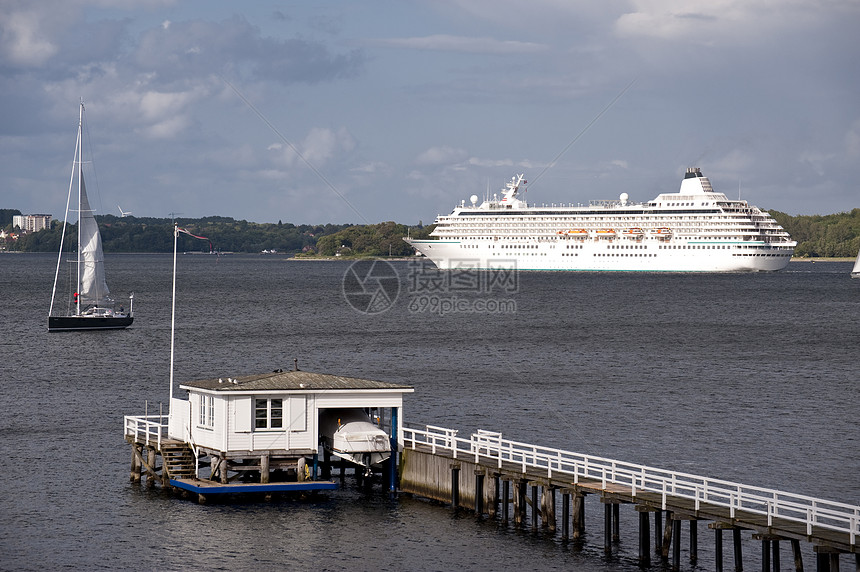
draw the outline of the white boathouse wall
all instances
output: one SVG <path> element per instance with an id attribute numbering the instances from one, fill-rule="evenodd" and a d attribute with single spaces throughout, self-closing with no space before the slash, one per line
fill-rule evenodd
<path id="1" fill-rule="evenodd" d="M 251 394 L 240 394 L 194 389 L 189 389 L 189 400 L 171 399 L 169 422 L 169 437 L 223 453 L 272 450 L 299 451 L 316 450 L 319 439 L 319 410 L 334 408 L 402 408 L 402 392 L 380 390 L 306 393 L 282 392 L 263 392 Z M 266 429 L 255 428 L 255 399 L 283 399 L 284 428 Z M 402 415 L 398 415 L 398 436 L 402 435 Z M 212 406 L 211 416 L 204 408 Z"/>

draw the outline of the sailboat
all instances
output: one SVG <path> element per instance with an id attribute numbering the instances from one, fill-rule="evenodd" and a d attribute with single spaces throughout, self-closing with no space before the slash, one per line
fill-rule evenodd
<path id="1" fill-rule="evenodd" d="M 860 251 L 858 251 L 858 254 L 856 259 L 851 273 L 851 277 L 854 278 L 860 278 Z"/>
<path id="2" fill-rule="evenodd" d="M 82 100 L 80 107 L 79 125 L 74 159 L 56 269 L 48 318 L 48 331 L 94 330 L 127 328 L 133 321 L 133 292 L 129 297 L 129 308 L 127 312 L 121 307 L 117 312 L 105 280 L 104 263 L 101 235 L 87 196 L 83 173 L 82 145 L 84 105 Z M 63 257 L 63 246 L 74 188 L 77 180 L 78 210 L 78 245 L 75 266 L 77 270 L 73 286 L 66 303 L 67 307 L 64 314 L 54 315 L 54 305 L 60 268 Z"/>

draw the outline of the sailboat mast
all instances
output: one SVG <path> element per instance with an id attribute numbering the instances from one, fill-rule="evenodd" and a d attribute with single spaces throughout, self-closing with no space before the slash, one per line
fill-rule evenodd
<path id="1" fill-rule="evenodd" d="M 77 274 L 75 294 L 75 314 L 80 316 L 81 290 L 81 250 L 82 228 L 82 180 L 82 166 L 83 162 L 82 151 L 82 120 L 84 108 L 83 100 L 81 102 L 79 116 L 78 143 L 78 147 L 76 151 L 77 158 L 78 186 L 78 213 L 79 215 L 77 229 L 78 233 L 77 260 Z"/>

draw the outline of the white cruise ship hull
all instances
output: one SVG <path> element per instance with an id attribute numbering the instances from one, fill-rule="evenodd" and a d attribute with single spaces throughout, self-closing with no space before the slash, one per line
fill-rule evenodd
<path id="1" fill-rule="evenodd" d="M 464 201 L 449 215 L 438 217 L 430 239 L 403 239 L 442 269 L 503 269 L 565 271 L 730 272 L 779 271 L 788 264 L 796 245 L 785 230 L 766 212 L 741 200 L 732 200 L 714 190 L 698 168 L 688 168 L 678 192 L 662 193 L 650 201 L 635 203 L 623 192 L 617 200 L 591 201 L 590 205 L 531 205 L 517 197 L 525 175 L 514 176 L 504 189 L 501 199 L 496 195 L 478 204 L 478 196 L 472 195 L 469 207 Z"/>
<path id="2" fill-rule="evenodd" d="M 543 271 L 632 271 L 655 272 L 741 272 L 778 271 L 784 268 L 790 260 L 794 248 L 769 248 L 759 244 L 669 244 L 644 241 L 634 244 L 624 244 L 621 240 L 596 242 L 555 240 L 514 242 L 499 240 L 450 241 L 404 239 L 421 254 L 427 257 L 440 269 L 509 269 Z"/>

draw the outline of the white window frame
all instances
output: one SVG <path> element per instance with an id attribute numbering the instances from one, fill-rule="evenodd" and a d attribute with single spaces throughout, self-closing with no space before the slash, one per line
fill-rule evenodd
<path id="1" fill-rule="evenodd" d="M 214 396 L 204 394 L 200 394 L 199 397 L 199 417 L 198 415 L 199 426 L 212 428 L 214 425 Z"/>
<path id="2" fill-rule="evenodd" d="M 281 431 L 284 430 L 284 398 L 266 398 L 254 397 L 254 431 L 275 430 Z"/>

